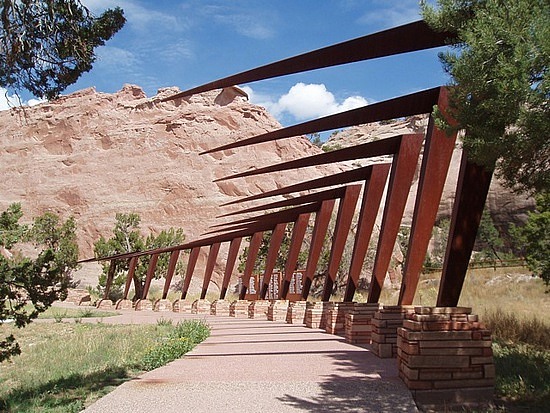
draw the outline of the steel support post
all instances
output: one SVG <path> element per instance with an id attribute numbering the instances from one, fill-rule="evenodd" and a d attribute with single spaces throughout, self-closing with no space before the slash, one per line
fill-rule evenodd
<path id="1" fill-rule="evenodd" d="M 468 160 L 467 154 L 463 152 L 451 222 L 446 252 L 437 300 L 437 306 L 457 306 L 473 248 L 493 174 L 493 169 L 478 165 Z"/>
<path id="2" fill-rule="evenodd" d="M 116 268 L 116 260 L 111 258 L 110 262 L 107 276 L 105 289 L 103 299 L 107 301 L 108 297 L 112 284 L 113 281 Z"/>
<path id="3" fill-rule="evenodd" d="M 230 280 L 236 261 L 240 247 L 242 239 L 242 237 L 238 237 L 231 240 L 228 253 L 222 286 L 220 294 L 220 299 L 225 299 Z"/>
<path id="4" fill-rule="evenodd" d="M 361 189 L 361 185 L 348 185 L 346 189 L 345 195 L 340 199 L 339 204 L 337 217 L 334 232 L 328 266 L 328 273 L 325 279 L 322 301 L 329 301 L 332 294 L 333 287 L 336 280 L 338 270 L 344 250 L 360 193 Z"/>
<path id="5" fill-rule="evenodd" d="M 394 156 L 394 160 L 392 166 L 380 234 L 367 302 L 371 303 L 375 303 L 379 301 L 380 294 L 389 265 L 399 230 L 410 189 L 416 168 L 418 163 L 418 159 L 423 140 L 423 136 L 419 135 L 409 135 L 407 139 L 402 140 L 398 153 Z"/>
<path id="6" fill-rule="evenodd" d="M 244 300 L 247 292 L 250 279 L 254 269 L 254 267 L 258 253 L 260 247 L 263 239 L 263 231 L 253 233 L 253 235 L 249 247 L 247 259 L 244 272 L 242 279 L 242 285 L 239 297 L 242 300 Z"/>
<path id="7" fill-rule="evenodd" d="M 149 265 L 147 270 L 146 277 L 142 294 L 142 299 L 146 299 L 149 291 L 151 282 L 154 276 L 157 263 L 158 262 L 159 254 L 152 254 L 150 258 Z"/>
<path id="8" fill-rule="evenodd" d="M 221 243 L 215 243 L 210 246 L 208 258 L 204 276 L 202 289 L 200 299 L 205 299 L 207 292 L 208 288 L 217 258 Z"/>
<path id="9" fill-rule="evenodd" d="M 281 294 L 281 299 L 286 299 L 289 289 L 293 274 L 297 268 L 297 263 L 307 228 L 310 217 L 310 213 L 305 214 L 301 214 L 294 223 L 290 245 L 284 271 L 284 275 Z"/>
<path id="10" fill-rule="evenodd" d="M 180 250 L 175 250 L 170 253 L 170 257 L 166 276 L 163 290 L 162 299 L 166 299 L 169 291 L 169 289 L 176 267 L 180 252 Z"/>
<path id="11" fill-rule="evenodd" d="M 271 279 L 272 274 L 276 263 L 278 255 L 285 233 L 287 223 L 281 223 L 277 224 L 272 233 L 268 250 L 262 284 L 260 290 L 260 299 L 264 300 L 268 290 Z"/>
<path id="12" fill-rule="evenodd" d="M 322 249 L 336 199 L 330 199 L 322 202 L 321 208 L 319 210 L 316 214 L 316 216 L 309 253 L 304 278 L 304 283 L 302 291 L 302 296 L 305 301 L 308 298 L 314 275 Z"/>
<path id="13" fill-rule="evenodd" d="M 190 284 L 198 258 L 200 251 L 200 246 L 191 249 L 188 260 L 186 272 L 182 289 L 182 293 L 181 298 L 183 300 L 186 298 Z"/>
<path id="14" fill-rule="evenodd" d="M 130 258 L 129 263 L 129 268 L 126 280 L 124 293 L 123 295 L 123 299 L 126 300 L 127 299 L 132 280 L 135 274 L 135 272 L 137 265 L 139 257 L 135 256 Z"/>
<path id="15" fill-rule="evenodd" d="M 380 206 L 391 164 L 379 164 L 373 166 L 370 178 L 365 184 L 360 213 L 358 221 L 356 234 L 346 289 L 344 297 L 344 301 L 349 302 L 353 301 L 354 294 L 357 288 L 361 271 L 368 248 Z"/>

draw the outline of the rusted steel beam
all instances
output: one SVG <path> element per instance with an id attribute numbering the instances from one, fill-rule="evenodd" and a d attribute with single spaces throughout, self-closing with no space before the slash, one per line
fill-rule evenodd
<path id="1" fill-rule="evenodd" d="M 257 232 L 253 234 L 253 235 L 249 245 L 247 260 L 245 265 L 245 269 L 242 278 L 242 285 L 239 297 L 242 301 L 245 298 L 252 273 L 253 273 L 255 264 L 259 249 L 261 245 L 263 238 L 263 232 Z"/>
<path id="2" fill-rule="evenodd" d="M 146 299 L 149 291 L 151 282 L 153 277 L 154 277 L 155 271 L 159 256 L 159 254 L 152 254 L 151 258 L 150 259 L 143 290 L 141 299 Z"/>
<path id="3" fill-rule="evenodd" d="M 434 117 L 430 116 L 424 147 L 423 155 L 410 235 L 408 245 L 399 297 L 397 305 L 410 305 L 413 301 L 423 264 L 428 248 L 440 203 L 457 136 L 456 132 L 449 135 L 436 127 Z M 441 113 L 446 113 L 448 105 L 448 92 L 447 88 L 442 88 L 437 105 Z"/>
<path id="4" fill-rule="evenodd" d="M 455 34 L 450 32 L 435 32 L 423 21 L 418 21 L 336 44 L 292 57 L 217 80 L 176 94 L 163 99 L 160 101 L 168 101 L 207 91 L 270 78 L 317 69 L 367 60 L 404 53 L 423 50 L 436 47 L 444 46 L 447 41 L 455 38 Z"/>
<path id="5" fill-rule="evenodd" d="M 361 271 L 369 245 L 373 230 L 384 191 L 391 164 L 377 164 L 372 167 L 372 172 L 368 180 L 365 185 L 357 227 L 356 234 L 346 289 L 344 296 L 344 301 L 349 302 L 353 301 L 354 294 L 357 288 Z"/>
<path id="6" fill-rule="evenodd" d="M 203 280 L 203 284 L 200 299 L 205 299 L 207 294 L 208 286 L 210 282 L 221 244 L 219 242 L 211 245 L 210 248 L 207 263 Z"/>
<path id="7" fill-rule="evenodd" d="M 116 260 L 112 259 L 110 262 L 107 276 L 105 289 L 103 299 L 107 301 L 108 298 L 114 277 L 116 268 Z"/>
<path id="8" fill-rule="evenodd" d="M 182 289 L 182 293 L 181 298 L 183 300 L 186 298 L 190 284 L 194 271 L 196 264 L 200 251 L 200 245 L 191 249 L 189 256 L 186 272 Z"/>
<path id="9" fill-rule="evenodd" d="M 236 261 L 242 240 L 242 237 L 237 237 L 232 239 L 230 243 L 226 265 L 224 273 L 224 277 L 222 283 L 222 287 L 220 293 L 220 299 L 225 299 L 225 298 L 232 274 Z"/>
<path id="10" fill-rule="evenodd" d="M 310 218 L 310 213 L 305 214 L 301 214 L 294 223 L 287 259 L 285 263 L 284 276 L 282 283 L 281 296 L 282 299 L 286 299 L 288 294 L 292 275 L 297 268 L 297 264 L 300 252 Z"/>
<path id="11" fill-rule="evenodd" d="M 381 291 L 391 258 L 394 246 L 399 230 L 410 189 L 418 162 L 418 160 L 423 138 L 417 135 L 416 139 L 408 139 L 403 141 L 398 153 L 394 158 L 389 183 L 384 210 L 371 282 L 367 301 L 370 303 L 375 303 L 379 301 Z"/>
<path id="12" fill-rule="evenodd" d="M 271 236 L 265 266 L 262 285 L 260 289 L 260 299 L 265 299 L 266 294 L 268 290 L 271 279 L 272 274 L 275 267 L 276 262 L 278 255 L 285 233 L 287 223 L 279 223 L 274 229 Z"/>
<path id="13" fill-rule="evenodd" d="M 325 281 L 322 301 L 329 301 L 332 294 L 334 284 L 345 246 L 354 215 L 356 206 L 362 186 L 360 185 L 351 185 L 346 187 L 346 192 L 344 196 L 339 202 L 338 213 L 335 226 L 328 266 L 328 273 Z"/>
<path id="14" fill-rule="evenodd" d="M 335 202 L 335 200 L 333 199 L 323 201 L 322 205 L 316 216 L 309 253 L 304 276 L 304 283 L 302 293 L 303 299 L 307 299 L 309 295 L 310 289 L 318 262 L 322 249 Z"/>
<path id="15" fill-rule="evenodd" d="M 467 153 L 463 152 L 451 222 L 447 247 L 436 306 L 457 306 L 470 259 L 493 174 L 493 169 L 476 164 L 468 159 Z"/>
<path id="16" fill-rule="evenodd" d="M 166 299 L 168 295 L 169 289 L 176 267 L 180 252 L 179 250 L 175 250 L 170 253 L 170 258 L 169 262 L 163 290 L 162 299 Z"/>
<path id="17" fill-rule="evenodd" d="M 129 259 L 129 268 L 125 285 L 125 291 L 124 289 L 123 299 L 125 300 L 127 299 L 132 280 L 135 274 L 135 271 L 137 267 L 139 257 L 138 256 L 134 256 Z"/>
<path id="18" fill-rule="evenodd" d="M 388 100 L 306 122 L 288 127 L 279 129 L 221 146 L 201 153 L 205 154 L 280 139 L 303 135 L 362 124 L 421 114 L 431 113 L 439 95 L 439 87 L 426 90 Z M 239 174 L 231 177 L 247 176 Z"/>

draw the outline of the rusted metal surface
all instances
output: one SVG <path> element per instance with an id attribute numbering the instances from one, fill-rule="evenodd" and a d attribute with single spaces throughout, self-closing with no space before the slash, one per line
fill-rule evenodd
<path id="1" fill-rule="evenodd" d="M 411 185 L 414 176 L 423 139 L 421 135 L 416 135 L 416 139 L 412 138 L 403 141 L 400 147 L 399 152 L 394 158 L 390 178 L 382 222 L 377 247 L 377 249 L 367 302 L 371 303 L 375 303 L 379 301 L 380 294 L 389 265 L 394 247 L 396 241 Z"/>
<path id="2" fill-rule="evenodd" d="M 339 203 L 338 210 L 332 243 L 328 266 L 328 273 L 325 279 L 324 288 L 322 298 L 323 301 L 329 301 L 332 294 L 333 287 L 344 250 L 360 193 L 362 185 L 350 185 L 346 187 L 346 193 Z"/>
<path id="3" fill-rule="evenodd" d="M 385 186 L 390 169 L 391 164 L 379 164 L 372 167 L 372 171 L 365 185 L 361 204 L 361 208 L 358 220 L 356 233 L 346 288 L 344 296 L 344 301 L 351 302 L 357 288 L 361 271 L 369 245 L 373 230 L 384 191 Z"/>
<path id="4" fill-rule="evenodd" d="M 138 256 L 134 256 L 129 259 L 129 268 L 126 281 L 125 286 L 123 297 L 124 301 L 125 300 L 127 299 L 132 280 L 135 274 L 135 271 L 137 267 L 139 257 Z"/>
<path id="5" fill-rule="evenodd" d="M 481 166 L 469 161 L 466 152 L 463 152 L 451 222 L 449 235 L 443 269 L 436 306 L 457 306 L 479 226 L 494 169 Z"/>
<path id="6" fill-rule="evenodd" d="M 248 254 L 242 279 L 242 285 L 239 297 L 241 300 L 245 298 L 250 280 L 250 278 L 253 272 L 256 260 L 263 237 L 263 232 L 255 232 L 252 237 L 249 245 Z"/>
<path id="7" fill-rule="evenodd" d="M 182 288 L 182 292 L 181 299 L 183 300 L 186 298 L 190 284 L 194 271 L 196 264 L 200 251 L 201 246 L 197 246 L 192 248 L 190 252 L 183 285 Z"/>
<path id="8" fill-rule="evenodd" d="M 225 298 L 230 281 L 236 261 L 242 240 L 242 237 L 236 237 L 231 240 L 229 248 L 228 255 L 226 262 L 226 265 L 224 273 L 224 277 L 222 281 L 222 287 L 220 293 L 220 299 L 225 299 Z"/>
<path id="9" fill-rule="evenodd" d="M 304 283 L 302 292 L 302 296 L 305 300 L 308 298 L 314 275 L 322 249 L 335 202 L 335 199 L 324 200 L 319 211 L 317 212 L 315 221 L 309 253 L 304 276 Z"/>
<path id="10" fill-rule="evenodd" d="M 159 254 L 153 254 L 150 258 L 143 290 L 141 299 L 146 299 L 150 288 L 151 282 L 154 276 L 157 263 L 158 262 Z"/>
<path id="11" fill-rule="evenodd" d="M 207 263 L 203 280 L 203 284 L 201 292 L 200 299 L 205 299 L 207 294 L 208 286 L 210 282 L 221 244 L 219 242 L 211 245 L 209 251 Z"/>
<path id="12" fill-rule="evenodd" d="M 425 142 L 417 192 L 411 228 L 398 304 L 403 306 L 412 304 L 425 258 L 435 222 L 448 171 L 455 145 L 457 135 L 456 131 L 450 135 L 436 127 L 433 116 L 430 116 Z M 441 88 L 439 99 L 437 103 L 439 110 L 443 113 L 447 112 L 448 102 L 448 92 L 447 88 Z"/>
<path id="13" fill-rule="evenodd" d="M 169 262 L 163 290 L 162 299 L 166 299 L 168 295 L 169 289 L 176 267 L 180 252 L 179 250 L 175 250 L 170 253 L 170 258 Z"/>
<path id="14" fill-rule="evenodd" d="M 278 255 L 285 233 L 287 223 L 281 223 L 277 224 L 272 233 L 270 240 L 267 257 L 266 258 L 265 267 L 262 284 L 260 288 L 260 299 L 265 299 L 266 294 L 268 290 L 272 274 L 275 267 L 276 262 Z"/>
<path id="15" fill-rule="evenodd" d="M 418 21 L 354 39 L 292 57 L 230 76 L 184 91 L 161 100 L 168 101 L 207 91 L 265 79 L 322 68 L 345 64 L 426 49 L 443 46 L 450 40 L 455 38 L 455 34 L 450 32 L 435 32 L 423 21 Z"/>
<path id="16" fill-rule="evenodd" d="M 107 301 L 108 298 L 114 277 L 116 268 L 116 260 L 110 260 L 108 272 L 107 276 L 105 289 L 103 299 Z"/>
<path id="17" fill-rule="evenodd" d="M 285 263 L 284 276 L 282 283 L 281 296 L 282 299 L 286 299 L 288 294 L 293 272 L 297 269 L 297 264 L 300 252 L 310 218 L 310 213 L 305 214 L 301 214 L 294 223 L 287 259 Z"/>

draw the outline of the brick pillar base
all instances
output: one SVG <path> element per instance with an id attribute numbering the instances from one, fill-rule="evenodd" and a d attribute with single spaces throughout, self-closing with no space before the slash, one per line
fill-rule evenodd
<path id="1" fill-rule="evenodd" d="M 210 309 L 210 314 L 220 316 L 229 316 L 230 312 L 230 304 L 229 302 L 225 300 L 220 299 L 212 302 Z"/>
<path id="2" fill-rule="evenodd" d="M 173 312 L 187 313 L 191 313 L 191 303 L 180 299 L 178 299 L 173 302 L 172 309 Z"/>
<path id="3" fill-rule="evenodd" d="M 157 299 L 153 304 L 153 311 L 162 312 L 168 311 L 172 311 L 172 302 L 166 299 Z"/>
<path id="4" fill-rule="evenodd" d="M 274 300 L 270 305 L 268 309 L 267 318 L 270 321 L 286 321 L 287 314 L 289 305 L 289 300 Z"/>
<path id="5" fill-rule="evenodd" d="M 231 317 L 240 318 L 248 318 L 248 306 L 250 305 L 250 301 L 246 300 L 237 300 L 233 302 L 232 302 L 230 306 L 230 315 Z"/>
<path id="6" fill-rule="evenodd" d="M 192 304 L 191 309 L 191 313 L 194 314 L 210 314 L 210 308 L 211 304 L 209 300 L 203 299 L 196 299 Z"/>
<path id="7" fill-rule="evenodd" d="M 253 319 L 268 320 L 268 309 L 270 305 L 270 301 L 266 300 L 255 300 L 250 303 L 248 309 L 248 317 Z"/>
<path id="8" fill-rule="evenodd" d="M 305 321 L 306 327 L 313 328 L 317 328 L 324 329 L 326 325 L 326 318 L 329 310 L 333 303 L 327 302 L 308 302 L 306 306 Z"/>
<path id="9" fill-rule="evenodd" d="M 139 299 L 141 300 L 137 300 L 134 307 L 136 311 L 146 311 L 144 310 L 150 311 L 148 310 L 152 311 L 153 309 L 153 304 L 150 300 L 146 299 Z"/>
<path id="10" fill-rule="evenodd" d="M 111 309 L 113 308 L 113 304 L 111 300 L 107 299 L 102 299 L 98 301 L 97 302 L 96 307 L 99 309 Z"/>
<path id="11" fill-rule="evenodd" d="M 305 321 L 306 301 L 297 301 L 290 303 L 287 311 L 286 322 L 290 324 L 303 324 Z"/>
<path id="12" fill-rule="evenodd" d="M 406 314 L 414 312 L 414 306 L 384 306 L 377 312 L 376 312 L 372 321 L 373 328 L 371 333 L 372 347 L 374 354 L 381 358 L 393 358 L 397 357 L 397 329 L 402 326 Z"/>
<path id="13" fill-rule="evenodd" d="M 348 312 L 352 310 L 354 306 L 354 302 L 336 302 L 329 308 L 327 312 L 327 316 L 325 326 L 325 331 L 330 334 L 345 336 L 345 328 L 346 316 Z"/>
<path id="14" fill-rule="evenodd" d="M 353 344 L 371 344 L 371 334 L 373 329 L 372 320 L 376 312 L 380 310 L 382 306 L 378 303 L 356 303 L 346 316 L 345 333 L 346 342 Z"/>
<path id="15" fill-rule="evenodd" d="M 414 314 L 409 314 L 398 332 L 398 355 L 399 375 L 411 391 L 418 406 L 423 409 L 434 409 L 438 411 L 445 408 L 464 407 L 482 408 L 491 404 L 493 398 L 495 373 L 491 344 L 491 334 L 478 319 L 478 315 L 471 315 L 471 308 L 461 307 L 417 307 Z"/>
<path id="16" fill-rule="evenodd" d="M 130 300 L 124 299 L 121 299 L 117 300 L 115 305 L 115 309 L 119 310 L 132 309 L 133 307 L 133 302 Z"/>

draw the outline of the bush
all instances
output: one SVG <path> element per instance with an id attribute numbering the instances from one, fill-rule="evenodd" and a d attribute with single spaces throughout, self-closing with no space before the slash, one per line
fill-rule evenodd
<path id="1" fill-rule="evenodd" d="M 507 313 L 499 309 L 491 312 L 486 312 L 483 319 L 488 327 L 492 332 L 493 337 L 500 340 L 518 343 L 523 343 L 547 350 L 550 349 L 550 326 L 539 319 L 535 317 L 524 319 L 520 319 L 512 313 Z"/>

